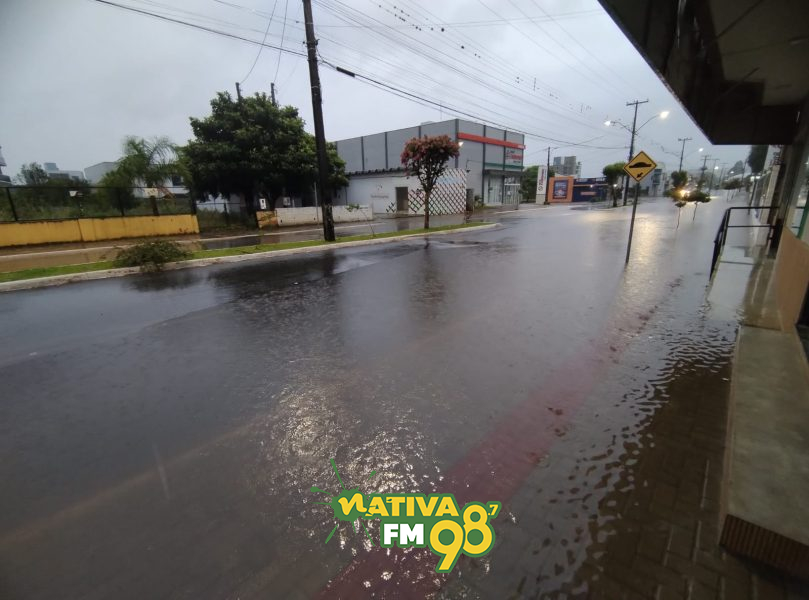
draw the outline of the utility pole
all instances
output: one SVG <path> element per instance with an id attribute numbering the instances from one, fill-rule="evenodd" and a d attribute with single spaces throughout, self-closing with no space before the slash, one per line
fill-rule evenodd
<path id="1" fill-rule="evenodd" d="M 306 42 L 307 48 L 315 133 L 315 138 L 318 162 L 318 195 L 321 205 L 324 236 L 325 241 L 335 241 L 335 236 L 331 196 L 328 180 L 329 170 L 322 109 L 322 94 L 317 61 L 317 42 L 315 35 L 312 12 L 311 0 L 303 0 Z"/>
<path id="2" fill-rule="evenodd" d="M 649 99 L 642 101 L 636 100 L 632 102 L 626 102 L 627 106 L 634 106 L 634 110 L 633 123 L 631 133 L 631 141 L 627 164 L 630 162 L 634 155 L 634 144 L 636 132 L 638 105 L 648 103 Z M 625 179 L 623 205 L 626 206 L 629 187 L 629 179 L 628 175 Z M 636 182 L 636 193 L 638 186 Z M 636 203 L 637 201 L 637 192 L 636 194 Z"/>
<path id="3" fill-rule="evenodd" d="M 275 84 L 273 81 L 271 84 L 271 100 L 273 105 L 277 107 L 277 103 L 275 93 Z"/>
<path id="4" fill-rule="evenodd" d="M 711 176 L 710 180 L 709 189 L 708 187 L 709 192 L 713 189 L 714 177 L 714 173 L 716 169 L 716 163 L 721 159 L 717 158 L 713 158 L 715 159 L 712 159 L 713 163 L 711 171 Z"/>
<path id="5" fill-rule="evenodd" d="M 242 96 L 239 82 L 236 82 L 236 89 L 238 103 L 242 101 Z"/>
<path id="6" fill-rule="evenodd" d="M 684 156 L 684 150 L 686 142 L 692 140 L 692 138 L 688 137 L 684 138 L 678 138 L 678 141 L 682 141 L 682 146 L 680 158 L 678 171 L 682 171 L 683 160 Z"/>
<path id="7" fill-rule="evenodd" d="M 547 152 L 546 172 L 545 177 L 546 178 L 545 185 L 545 200 L 544 204 L 547 205 L 549 204 L 549 190 L 550 168 L 550 157 L 551 147 L 548 147 Z"/>
<path id="8" fill-rule="evenodd" d="M 704 184 L 705 180 L 705 174 L 707 161 L 710 157 L 710 155 L 704 155 L 703 165 L 701 169 L 701 175 L 698 187 L 700 190 Z"/>

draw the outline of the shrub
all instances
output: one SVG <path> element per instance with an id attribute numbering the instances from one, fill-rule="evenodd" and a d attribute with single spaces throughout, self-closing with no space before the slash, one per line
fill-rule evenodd
<path id="1" fill-rule="evenodd" d="M 161 271 L 166 263 L 185 260 L 191 257 L 191 253 L 175 242 L 163 240 L 139 243 L 123 249 L 115 259 L 115 266 L 120 267 L 140 267 L 142 272 L 154 272 Z"/>
<path id="2" fill-rule="evenodd" d="M 710 195 L 700 190 L 695 190 L 690 193 L 688 200 L 694 202 L 705 203 L 710 202 L 711 198 Z"/>

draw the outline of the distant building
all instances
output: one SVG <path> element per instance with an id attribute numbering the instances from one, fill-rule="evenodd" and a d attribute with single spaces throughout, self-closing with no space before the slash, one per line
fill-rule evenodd
<path id="1" fill-rule="evenodd" d="M 80 181 L 85 181 L 85 176 L 83 171 L 69 170 L 65 170 L 59 169 L 55 163 L 51 162 L 46 162 L 42 164 L 44 170 L 50 179 L 62 179 Z"/>
<path id="2" fill-rule="evenodd" d="M 99 185 L 104 177 L 110 172 L 116 168 L 118 164 L 116 161 L 104 161 L 90 166 L 84 169 L 84 175 L 87 181 L 93 185 Z M 183 195 L 188 194 L 188 190 L 181 176 L 175 175 L 165 180 L 161 186 L 160 194 Z M 144 197 L 154 192 L 149 192 L 145 185 L 138 183 L 138 189 L 133 193 L 137 197 Z"/>
<path id="3" fill-rule="evenodd" d="M 577 178 L 581 178 L 581 163 L 576 160 L 577 156 L 567 156 L 563 157 L 554 157 L 553 164 L 553 169 L 556 176 L 569 176 Z"/>
<path id="4" fill-rule="evenodd" d="M 98 184 L 106 174 L 113 170 L 117 165 L 117 163 L 112 161 L 104 161 L 85 168 L 84 170 L 84 174 L 87 181 L 92 184 Z"/>
<path id="5" fill-rule="evenodd" d="M 434 195 L 431 201 L 436 212 L 462 212 L 477 203 L 490 205 L 517 204 L 520 198 L 519 186 L 523 168 L 524 138 L 523 134 L 460 119 L 423 123 L 418 126 L 336 141 L 337 152 L 346 163 L 346 171 L 350 181 L 349 186 L 338 193 L 334 203 L 370 205 L 375 213 L 409 214 L 418 210 L 420 187 L 415 177 L 406 177 L 400 158 L 405 142 L 414 137 L 445 135 L 462 144 L 459 156 L 450 161 L 442 186 L 442 192 Z"/>

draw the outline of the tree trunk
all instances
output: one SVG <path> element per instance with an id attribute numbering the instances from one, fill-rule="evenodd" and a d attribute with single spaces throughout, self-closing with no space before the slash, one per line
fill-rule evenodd
<path id="1" fill-rule="evenodd" d="M 614 185 L 613 185 L 612 189 L 612 193 L 613 207 L 617 207 L 617 200 L 616 191 Z"/>
<path id="2" fill-rule="evenodd" d="M 429 229 L 430 225 L 430 207 L 429 203 L 430 197 L 430 192 L 425 189 L 424 204 L 424 229 Z"/>

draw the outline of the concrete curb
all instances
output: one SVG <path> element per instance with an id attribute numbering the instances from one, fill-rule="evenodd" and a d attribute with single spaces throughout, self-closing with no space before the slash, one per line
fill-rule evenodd
<path id="1" fill-rule="evenodd" d="M 382 244 L 414 238 L 487 230 L 500 227 L 500 223 L 491 223 L 474 227 L 386 237 L 377 239 L 359 240 L 280 250 L 274 250 L 249 254 L 197 259 L 166 264 L 164 270 L 176 270 L 208 266 L 217 264 L 234 263 L 299 254 L 305 254 L 350 247 Z M 140 273 L 139 267 L 127 267 L 30 279 L 0 283 L 0 293 L 7 292 L 56 286 L 76 282 L 97 280 L 116 277 L 121 277 Z"/>

